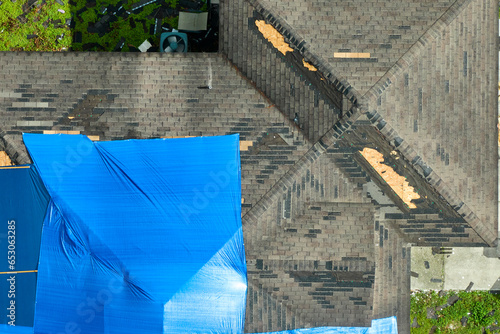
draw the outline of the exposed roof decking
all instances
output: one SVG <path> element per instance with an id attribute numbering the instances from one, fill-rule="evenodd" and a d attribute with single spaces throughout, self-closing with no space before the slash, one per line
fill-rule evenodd
<path id="1" fill-rule="evenodd" d="M 304 58 L 297 51 L 291 52 L 287 50 L 284 54 L 273 46 L 258 29 L 257 22 L 263 19 L 263 15 L 259 14 L 258 9 L 245 0 L 234 0 L 221 3 L 221 25 L 220 29 L 221 39 L 221 52 L 251 80 L 253 84 L 269 98 L 283 114 L 287 115 L 290 120 L 294 120 L 298 116 L 298 127 L 301 131 L 311 142 L 315 142 L 333 126 L 338 121 L 342 102 L 342 94 L 328 86 L 319 73 L 310 70 L 305 67 L 303 62 Z"/>
<path id="2" fill-rule="evenodd" d="M 497 153 L 497 92 L 495 86 L 498 77 L 497 50 L 496 40 L 498 7 L 496 1 L 471 1 L 463 6 L 457 16 L 449 25 L 443 26 L 425 38 L 412 57 L 404 57 L 396 75 L 388 75 L 382 80 L 386 85 L 379 85 L 371 91 L 369 109 L 377 111 L 403 141 L 413 149 L 416 155 L 441 178 L 455 196 L 465 204 L 494 236 L 484 235 L 489 243 L 496 237 L 497 225 Z"/>
<path id="3" fill-rule="evenodd" d="M 369 2 L 249 0 L 222 0 L 221 5 L 221 54 L 210 54 L 0 53 L 0 109 L 2 146 L 16 162 L 29 162 L 20 139 L 20 132 L 73 131 L 99 136 L 101 140 L 209 135 L 239 132 L 249 149 L 241 152 L 242 172 L 242 211 L 250 281 L 246 330 L 251 332 L 323 325 L 367 324 L 371 318 L 398 315 L 399 333 L 409 333 L 409 308 L 408 243 L 459 245 L 483 245 L 496 237 L 497 173 L 497 3 L 492 0 Z M 430 199 L 419 199 L 416 211 L 405 211 L 368 170 L 368 166 L 354 156 L 365 147 L 381 149 L 386 157 L 397 148 L 401 164 L 388 162 L 415 187 L 425 183 L 429 189 L 418 191 Z M 315 290 L 336 287 L 313 285 L 315 275 L 338 277 L 368 271 L 375 265 L 374 285 L 364 290 L 342 291 Z M 272 23 L 294 50 L 283 55 L 271 45 L 257 29 L 255 19 Z M 371 176 L 371 185 L 388 195 L 382 206 L 366 190 Z M 411 163 L 416 156 L 433 170 L 429 186 L 420 166 Z M 342 275 L 335 261 L 354 261 Z M 358 58 L 334 58 L 334 52 L 356 53 Z M 339 95 L 339 89 L 355 107 L 347 102 L 339 112 Z M 329 221 L 322 213 L 337 212 L 339 219 Z M 439 203 L 436 213 L 419 212 Z M 311 73 L 305 66 L 304 60 L 319 70 Z M 466 211 L 470 227 L 458 216 Z M 290 246 L 289 254 L 281 254 L 279 248 Z M 313 292 L 343 293 L 320 296 Z M 293 41 L 295 32 L 303 39 Z M 405 163 L 413 170 L 405 173 Z M 332 309 L 320 306 L 340 305 Z"/>
<path id="4" fill-rule="evenodd" d="M 420 37 L 455 1 L 428 1 L 408 0 L 395 2 L 390 0 L 378 1 L 370 1 L 358 0 L 346 2 L 337 0 L 333 1 L 316 0 L 306 1 L 294 0 L 290 1 L 270 0 L 261 0 L 262 4 L 270 8 L 289 24 L 306 42 L 310 52 L 320 57 L 330 65 L 335 74 L 345 79 L 362 95 L 378 81 Z M 370 59 L 343 59 L 334 57 L 334 52 L 370 53 Z"/>

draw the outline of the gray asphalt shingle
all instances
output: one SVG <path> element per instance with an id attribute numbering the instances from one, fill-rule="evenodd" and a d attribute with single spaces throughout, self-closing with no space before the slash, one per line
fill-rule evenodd
<path id="1" fill-rule="evenodd" d="M 409 265 L 410 245 L 483 246 L 496 244 L 497 182 L 497 2 L 490 0 L 371 2 L 247 0 L 220 1 L 220 54 L 99 53 L 42 53 L 0 52 L 0 116 L 2 120 L 0 150 L 5 150 L 16 164 L 30 162 L 21 140 L 21 132 L 68 131 L 98 136 L 100 140 L 238 134 L 251 146 L 242 152 L 242 213 L 249 281 L 245 327 L 247 332 L 269 331 L 316 326 L 367 326 L 373 318 L 397 315 L 399 333 L 409 333 Z M 409 208 L 360 153 L 366 146 L 384 154 L 384 162 L 407 180 L 421 197 L 413 201 L 415 208 Z M 260 19 L 272 24 L 294 51 L 282 54 L 258 31 L 255 21 Z M 345 59 L 333 57 L 333 52 L 370 52 L 370 58 Z M 310 71 L 302 61 L 306 60 L 319 71 Z"/>

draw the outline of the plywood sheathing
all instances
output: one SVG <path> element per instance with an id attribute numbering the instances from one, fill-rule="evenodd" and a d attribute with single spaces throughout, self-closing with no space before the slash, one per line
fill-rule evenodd
<path id="1" fill-rule="evenodd" d="M 334 53 L 334 58 L 370 58 L 370 53 L 359 53 L 341 52 L 336 52 L 338 53 Z"/>
<path id="2" fill-rule="evenodd" d="M 79 131 L 73 131 L 55 130 L 45 130 L 44 129 L 43 134 L 68 134 L 73 135 L 82 133 Z"/>
<path id="3" fill-rule="evenodd" d="M 43 134 L 63 134 L 76 135 L 81 134 L 81 131 L 73 131 L 55 130 L 45 130 L 44 129 Z M 99 141 L 100 137 L 96 135 L 89 135 L 87 136 L 90 140 L 95 141 Z"/>
<path id="4" fill-rule="evenodd" d="M 316 68 L 311 64 L 305 61 L 307 60 L 303 59 L 303 63 L 304 67 L 305 67 L 311 71 L 317 71 L 317 68 Z"/>
<path id="5" fill-rule="evenodd" d="M 250 148 L 249 147 L 253 145 L 253 142 L 251 141 L 240 141 L 240 151 L 246 151 Z"/>
<path id="6" fill-rule="evenodd" d="M 273 27 L 269 24 L 266 23 L 262 20 L 256 20 L 255 23 L 258 29 L 267 40 L 277 49 L 284 55 L 288 52 L 293 52 L 293 49 L 289 45 L 289 44 L 284 41 L 284 37 Z"/>
<path id="7" fill-rule="evenodd" d="M 13 165 L 11 160 L 9 156 L 7 155 L 5 151 L 0 151 L 0 166 L 9 166 Z"/>
<path id="8" fill-rule="evenodd" d="M 416 208 L 415 204 L 410 201 L 420 198 L 420 195 L 415 192 L 413 187 L 409 185 L 405 177 L 400 175 L 394 171 L 391 167 L 384 164 L 384 159 L 383 154 L 374 149 L 368 148 L 364 148 L 360 153 L 383 179 L 402 200 L 410 208 Z"/>

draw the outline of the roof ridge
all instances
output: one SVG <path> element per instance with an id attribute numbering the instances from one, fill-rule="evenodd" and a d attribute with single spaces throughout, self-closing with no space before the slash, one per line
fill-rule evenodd
<path id="1" fill-rule="evenodd" d="M 284 36 L 285 40 L 294 48 L 299 51 L 306 61 L 313 65 L 325 77 L 329 84 L 333 84 L 335 88 L 341 92 L 355 105 L 362 96 L 349 82 L 346 78 L 336 74 L 332 66 L 325 60 L 310 50 L 309 43 L 291 26 L 278 14 L 273 10 L 262 4 L 260 0 L 244 0 L 256 9 L 278 32 Z"/>
<path id="2" fill-rule="evenodd" d="M 346 113 L 346 117 L 340 120 L 317 141 L 312 146 L 270 189 L 242 218 L 242 225 L 254 224 L 266 210 L 269 202 L 276 200 L 284 187 L 291 187 L 295 176 L 300 174 L 311 163 L 317 160 L 327 149 L 331 145 L 345 132 L 350 128 L 354 121 L 362 115 L 358 110 L 358 108 L 353 106 L 350 112 Z"/>
<path id="3" fill-rule="evenodd" d="M 464 219 L 478 235 L 482 239 L 488 244 L 494 246 L 497 242 L 497 236 L 495 232 L 487 228 L 481 220 L 457 194 L 453 192 L 441 177 L 430 167 L 427 164 L 407 142 L 401 138 L 395 130 L 374 110 L 370 113 L 367 113 L 369 119 L 377 128 L 391 146 L 398 150 L 423 179 L 441 195 L 459 215 L 463 217 Z"/>
<path id="4" fill-rule="evenodd" d="M 425 48 L 428 43 L 437 38 L 450 23 L 463 11 L 466 6 L 474 0 L 456 0 L 421 36 L 399 59 L 367 92 L 362 96 L 366 102 L 376 102 L 376 99 L 381 96 L 390 85 L 395 82 L 397 77 L 401 76 L 405 71 Z"/>

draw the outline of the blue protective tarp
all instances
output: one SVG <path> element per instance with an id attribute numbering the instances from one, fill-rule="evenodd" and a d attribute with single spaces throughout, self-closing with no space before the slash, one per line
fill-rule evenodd
<path id="1" fill-rule="evenodd" d="M 398 333 L 397 326 L 397 320 L 395 316 L 391 317 L 372 320 L 371 326 L 368 333 L 371 334 L 396 334 Z"/>
<path id="2" fill-rule="evenodd" d="M 33 334 L 33 327 L 20 326 L 16 325 L 17 326 L 11 326 L 7 324 L 0 324 L 0 333 L 5 334 Z"/>
<path id="3" fill-rule="evenodd" d="M 376 319 L 371 321 L 371 327 L 321 327 L 302 329 L 297 329 L 277 332 L 267 333 L 261 333 L 264 334 L 397 334 L 397 324 L 396 317 L 387 317 L 389 318 Z"/>
<path id="4" fill-rule="evenodd" d="M 86 136 L 24 134 L 24 142 L 51 198 L 42 233 L 34 325 L 35 333 L 193 333 L 239 333 L 243 331 L 247 282 L 241 221 L 241 198 L 239 144 L 238 135 L 179 139 L 137 140 L 93 143 Z"/>
<path id="5" fill-rule="evenodd" d="M 33 321 L 35 304 L 36 272 L 30 272 L 37 270 L 42 226 L 49 198 L 42 183 L 37 174 L 30 166 L 0 167 L 0 256 L 0 277 L 0 324 L 8 324 L 18 326 L 33 326 Z"/>

